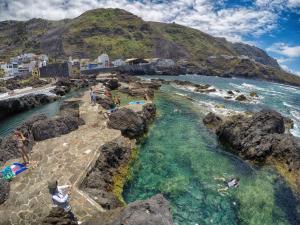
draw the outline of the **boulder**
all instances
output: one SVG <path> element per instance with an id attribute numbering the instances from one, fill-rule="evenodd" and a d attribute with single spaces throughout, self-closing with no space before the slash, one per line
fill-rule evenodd
<path id="1" fill-rule="evenodd" d="M 141 136 L 145 133 L 146 129 L 146 123 L 141 116 L 132 110 L 126 108 L 122 108 L 118 110 L 109 115 L 109 120 L 107 124 L 109 128 L 120 130 L 123 136 L 131 138 L 137 138 Z"/>
<path id="2" fill-rule="evenodd" d="M 251 93 L 250 91 L 250 96 L 253 97 L 257 98 L 258 96 L 258 94 L 256 92 L 252 91 Z"/>
<path id="3" fill-rule="evenodd" d="M 166 225 L 173 225 L 172 215 L 170 211 L 170 205 L 168 201 L 160 194 L 158 194 L 148 200 L 142 201 L 138 201 L 131 203 L 120 213 L 119 217 L 113 221 L 108 225 Z"/>
<path id="4" fill-rule="evenodd" d="M 104 83 L 105 87 L 110 88 L 108 89 L 112 90 L 119 89 L 117 88 L 121 85 L 119 84 L 117 79 L 110 79 Z"/>
<path id="5" fill-rule="evenodd" d="M 113 100 L 111 99 L 113 98 L 104 97 L 96 96 L 96 102 L 102 106 L 103 108 L 108 110 L 114 108 L 115 106 L 115 104 Z"/>
<path id="6" fill-rule="evenodd" d="M 141 112 L 140 114 L 141 116 L 147 124 L 153 121 L 156 115 L 156 108 L 155 104 L 151 103 L 148 103 L 143 106 L 142 114 Z"/>
<path id="7" fill-rule="evenodd" d="M 5 180 L 0 177 L 0 205 L 4 203 L 8 198 L 10 190 L 10 186 L 9 182 Z"/>
<path id="8" fill-rule="evenodd" d="M 51 91 L 51 92 L 57 95 L 58 96 L 63 96 L 70 92 L 71 90 L 72 89 L 68 86 L 56 86 L 58 87 L 54 87 L 56 88 Z"/>
<path id="9" fill-rule="evenodd" d="M 35 122 L 32 127 L 32 132 L 35 141 L 40 141 L 60 136 L 64 134 L 66 134 L 79 128 L 79 126 L 84 124 L 84 121 L 80 118 L 75 117 L 71 116 L 62 116 L 64 117 L 53 118 Z"/>
<path id="10" fill-rule="evenodd" d="M 229 90 L 226 92 L 230 95 L 234 95 L 234 92 L 230 90 Z"/>
<path id="11" fill-rule="evenodd" d="M 76 225 L 78 224 L 76 220 L 77 219 L 72 218 L 72 216 L 64 211 L 64 209 L 57 207 L 53 207 L 46 218 L 44 218 L 41 224 L 44 225 Z"/>
<path id="12" fill-rule="evenodd" d="M 237 96 L 235 100 L 240 101 L 247 101 L 248 100 L 243 94 L 238 96 Z"/>
<path id="13" fill-rule="evenodd" d="M 231 116 L 225 119 L 222 123 L 218 123 L 216 131 L 217 136 L 221 143 L 229 147 L 243 158 L 248 160 L 259 161 L 265 161 L 267 158 L 272 157 L 282 162 L 291 170 L 297 171 L 299 169 L 300 157 L 300 140 L 292 135 L 285 132 L 285 123 L 286 119 L 278 112 L 271 110 L 264 110 L 254 113 L 252 116 L 238 115 Z M 211 114 L 207 119 L 214 118 Z"/>

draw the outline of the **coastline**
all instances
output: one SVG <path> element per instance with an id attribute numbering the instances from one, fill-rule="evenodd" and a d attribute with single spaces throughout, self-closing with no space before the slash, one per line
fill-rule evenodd
<path id="1" fill-rule="evenodd" d="M 76 130 L 64 135 L 37 142 L 34 144 L 31 156 L 33 160 L 38 162 L 37 168 L 30 169 L 14 179 L 10 184 L 10 193 L 8 199 L 0 206 L 1 212 L 0 218 L 12 224 L 19 224 L 22 222 L 33 224 L 39 224 L 43 218 L 47 216 L 51 207 L 49 193 L 48 195 L 46 187 L 47 180 L 54 176 L 58 178 L 59 183 L 75 184 L 71 201 L 75 215 L 80 220 L 86 221 L 93 218 L 97 213 L 106 211 L 100 205 L 81 188 L 82 181 L 88 172 L 93 169 L 93 164 L 97 163 L 97 158 L 102 155 L 100 147 L 121 138 L 131 145 L 128 159 L 119 166 L 113 175 L 113 184 L 110 192 L 124 205 L 124 201 L 122 197 L 123 187 L 128 177 L 130 164 L 136 156 L 137 152 L 135 144 L 135 139 L 130 139 L 122 136 L 120 131 L 114 129 L 110 129 L 107 125 L 108 119 L 103 116 L 103 109 L 101 105 L 91 106 L 88 92 L 87 90 L 81 98 L 72 100 L 80 101 L 79 111 L 80 117 L 85 121 L 85 125 L 81 126 Z M 25 184 L 30 186 L 35 185 L 35 189 L 43 194 L 37 197 L 33 192 L 28 193 L 23 192 L 29 188 L 25 188 L 20 189 L 19 185 L 24 186 Z M 44 178 L 36 183 L 36 176 L 41 178 L 41 174 L 49 173 L 53 174 L 46 179 Z M 138 113 L 143 112 L 144 107 L 140 105 L 132 108 Z M 27 205 L 27 198 L 31 202 L 34 198 L 41 199 L 34 204 Z M 95 88 L 102 88 L 104 84 L 99 84 Z M 21 201 L 18 193 L 24 193 Z M 17 160 L 13 159 L 8 161 L 5 165 Z M 19 207 L 15 207 L 15 201 L 18 201 Z M 146 104 L 152 104 L 148 100 Z M 109 75 L 108 79 L 113 79 Z M 63 168 L 63 173 L 59 172 Z M 78 164 L 74 167 L 73 163 Z M 85 171 L 78 173 L 80 170 Z M 14 206 L 14 210 L 10 209 Z"/>

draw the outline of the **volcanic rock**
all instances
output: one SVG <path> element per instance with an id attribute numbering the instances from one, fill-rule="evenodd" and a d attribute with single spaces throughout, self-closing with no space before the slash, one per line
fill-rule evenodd
<path id="1" fill-rule="evenodd" d="M 210 128 L 215 129 L 219 126 L 221 125 L 222 121 L 222 119 L 218 116 L 215 114 L 211 112 L 209 113 L 204 117 L 203 122 L 204 124 Z"/>
<path id="2" fill-rule="evenodd" d="M 251 116 L 237 115 L 227 117 L 221 122 L 215 119 L 218 116 L 211 114 L 207 115 L 204 119 L 209 125 L 217 122 L 216 134 L 220 142 L 229 147 L 241 157 L 248 160 L 264 162 L 270 157 L 282 163 L 291 171 L 300 172 L 300 139 L 293 136 L 285 131 L 285 121 L 289 121 L 278 112 L 271 110 L 263 110 L 255 113 Z"/>
<path id="3" fill-rule="evenodd" d="M 106 209 L 111 209 L 116 208 L 122 206 L 122 203 L 111 193 L 114 183 L 113 177 L 118 171 L 119 167 L 127 163 L 131 156 L 131 147 L 130 143 L 123 137 L 121 137 L 116 140 L 105 144 L 100 148 L 100 154 L 94 166 L 84 179 L 80 187 L 86 191 L 93 199 Z"/>
<path id="4" fill-rule="evenodd" d="M 137 113 L 130 109 L 125 108 L 121 108 L 109 115 L 109 120 L 107 124 L 109 128 L 120 130 L 123 136 L 131 138 L 136 138 L 141 136 L 145 133 L 146 129 L 146 124 L 142 117 L 137 114 Z"/>
<path id="5" fill-rule="evenodd" d="M 39 94 L 35 95 L 29 95 L 23 96 L 16 98 L 11 98 L 4 100 L 0 101 L 0 120 L 17 113 L 25 111 L 35 107 L 55 101 L 58 98 L 55 96 L 50 96 L 42 94 Z"/>
<path id="6" fill-rule="evenodd" d="M 168 201 L 160 194 L 158 194 L 148 200 L 142 201 L 137 201 L 130 204 L 122 211 L 118 218 L 117 218 L 112 222 L 108 224 L 110 225 L 159 225 L 172 225 L 173 223 L 172 216 L 170 210 L 170 205 Z"/>
<path id="7" fill-rule="evenodd" d="M 102 106 L 103 108 L 108 110 L 113 108 L 115 107 L 115 103 L 114 102 L 111 98 L 105 97 L 96 96 L 96 102 Z"/>
<path id="8" fill-rule="evenodd" d="M 252 97 L 256 97 L 257 99 L 258 95 L 256 92 L 251 92 L 250 95 Z"/>
<path id="9" fill-rule="evenodd" d="M 53 207 L 50 212 L 48 216 L 45 218 L 44 219 L 41 224 L 44 225 L 75 225 L 79 224 L 71 217 L 71 215 L 66 212 L 65 211 L 64 209 L 57 207 Z"/>
<path id="10" fill-rule="evenodd" d="M 235 100 L 240 101 L 247 101 L 247 99 L 244 95 L 240 95 L 238 96 L 237 96 Z"/>
<path id="11" fill-rule="evenodd" d="M 64 134 L 66 134 L 79 128 L 79 126 L 84 124 L 84 121 L 80 118 L 75 117 L 71 116 L 62 116 L 64 117 L 52 118 L 41 121 L 35 122 L 32 127 L 32 131 L 34 138 L 35 141 L 40 141 L 60 136 Z"/>
<path id="12" fill-rule="evenodd" d="M 104 83 L 105 87 L 109 88 L 110 90 L 114 90 L 118 88 L 120 85 L 121 84 L 119 84 L 117 79 L 109 79 L 108 81 Z"/>

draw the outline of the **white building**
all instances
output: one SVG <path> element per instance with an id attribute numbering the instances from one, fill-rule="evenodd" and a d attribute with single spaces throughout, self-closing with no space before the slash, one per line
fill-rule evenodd
<path id="1" fill-rule="evenodd" d="M 109 56 L 106 54 L 100 54 L 102 55 L 98 56 L 97 60 L 96 60 L 99 65 L 100 63 L 100 67 L 103 68 L 108 68 L 110 67 L 110 63 Z"/>
<path id="2" fill-rule="evenodd" d="M 120 59 L 115 59 L 117 60 L 112 61 L 112 63 L 114 67 L 118 67 L 126 64 L 124 60 Z"/>

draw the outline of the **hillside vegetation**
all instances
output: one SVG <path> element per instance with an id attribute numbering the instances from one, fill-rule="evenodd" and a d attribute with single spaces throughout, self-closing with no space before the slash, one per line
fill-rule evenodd
<path id="1" fill-rule="evenodd" d="M 107 52 L 112 59 L 139 57 L 148 58 L 152 57 L 171 58 L 177 60 L 183 59 L 188 61 L 193 67 L 195 73 L 205 73 L 208 75 L 223 75 L 246 76 L 252 78 L 259 78 L 294 84 L 300 84 L 300 78 L 287 73 L 281 70 L 276 60 L 272 59 L 261 49 L 241 43 L 231 43 L 222 38 L 215 38 L 198 30 L 176 24 L 175 23 L 169 24 L 154 22 L 145 22 L 140 18 L 126 11 L 119 9 L 98 9 L 89 11 L 76 18 L 58 21 L 50 21 L 39 19 L 34 19 L 27 21 L 5 21 L 0 23 L 0 60 L 7 60 L 11 57 L 24 52 L 44 53 L 56 60 L 62 60 L 70 56 L 74 58 L 95 58 L 103 52 Z M 254 60 L 245 60 L 235 59 L 225 60 L 221 55 L 239 56 L 243 55 L 248 56 Z M 211 59 L 212 56 L 217 58 Z"/>

